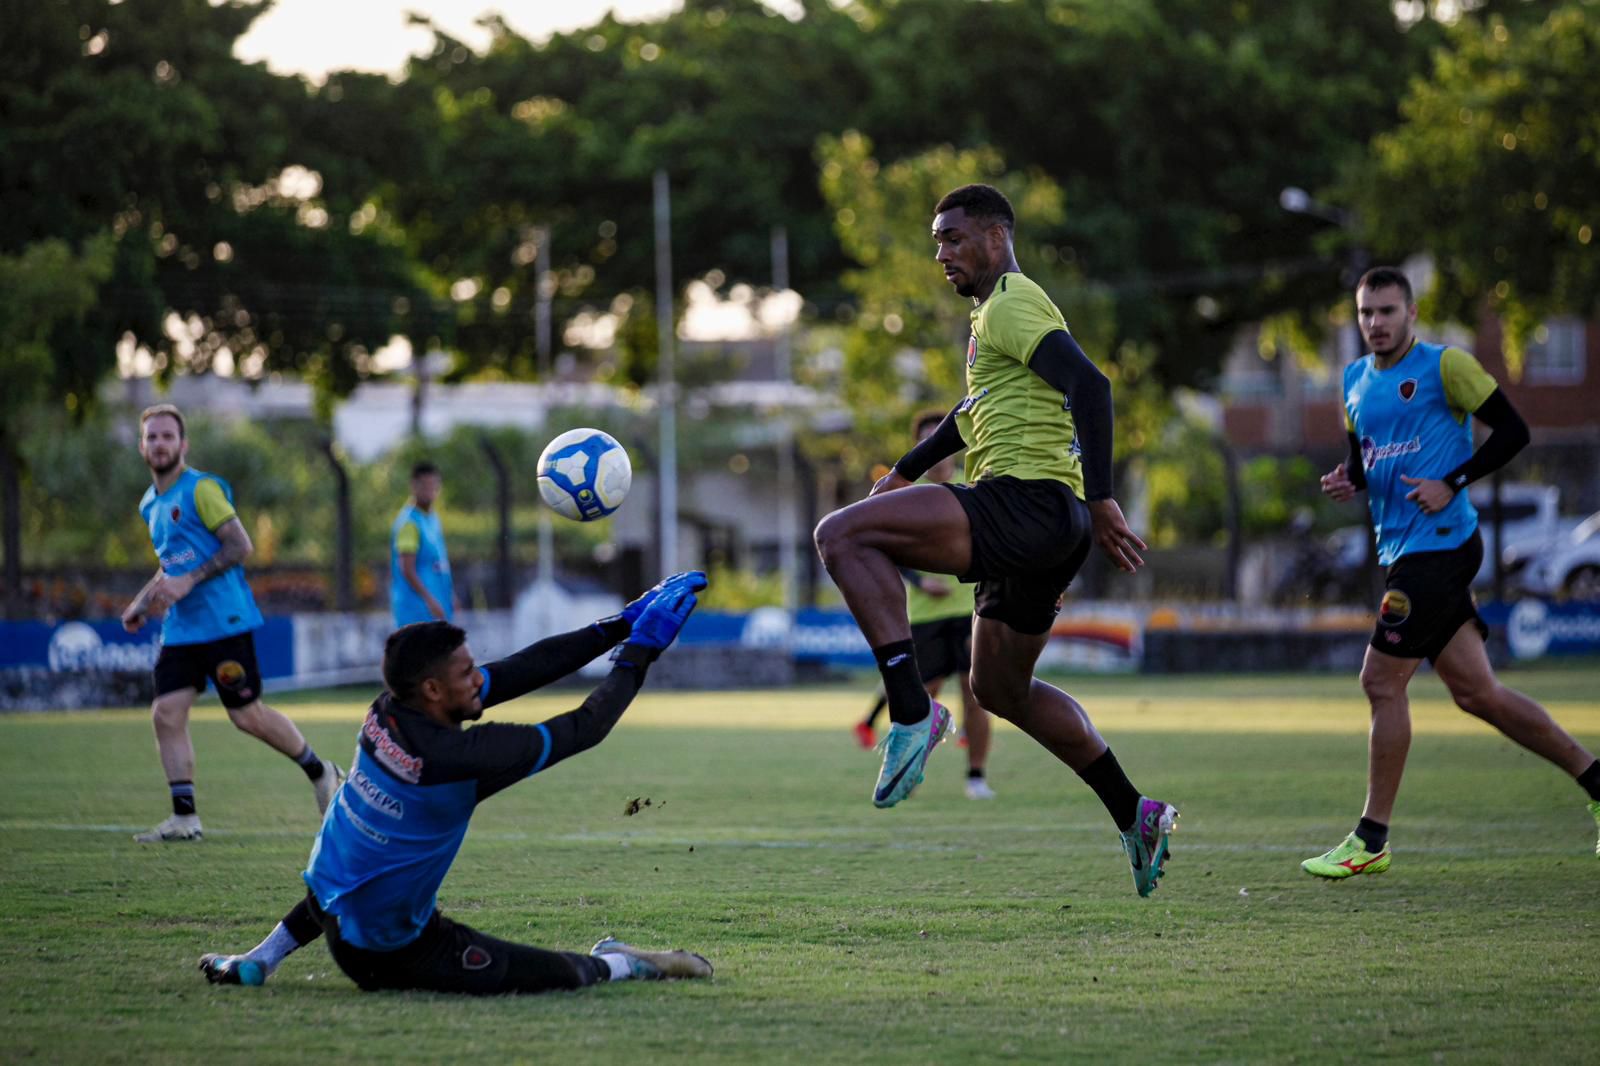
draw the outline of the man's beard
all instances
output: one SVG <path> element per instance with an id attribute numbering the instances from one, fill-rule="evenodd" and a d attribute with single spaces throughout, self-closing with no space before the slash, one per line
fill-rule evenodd
<path id="1" fill-rule="evenodd" d="M 182 461 L 181 456 L 175 456 L 164 465 L 158 465 L 154 462 L 147 459 L 147 464 L 153 473 L 159 476 L 164 476 L 172 472 Z"/>

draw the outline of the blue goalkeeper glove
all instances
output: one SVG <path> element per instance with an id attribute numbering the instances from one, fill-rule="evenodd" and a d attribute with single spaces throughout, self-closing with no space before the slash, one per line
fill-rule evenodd
<path id="1" fill-rule="evenodd" d="M 647 666 L 675 641 L 698 603 L 693 589 L 697 582 L 666 582 L 639 616 L 627 641 L 614 656 L 617 661 L 638 667 Z M 698 577 L 698 587 L 704 587 L 704 575 L 693 575 Z"/>
<path id="2" fill-rule="evenodd" d="M 687 586 L 691 592 L 698 592 L 707 586 L 707 577 L 702 571 L 690 571 L 674 574 L 662 580 L 629 603 L 617 614 L 598 620 L 595 624 L 603 629 L 612 623 L 620 622 L 625 623 L 630 632 L 649 605 L 663 590 L 679 585 Z"/>

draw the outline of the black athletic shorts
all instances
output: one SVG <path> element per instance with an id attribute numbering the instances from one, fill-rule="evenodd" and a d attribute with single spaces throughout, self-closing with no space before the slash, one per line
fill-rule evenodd
<path id="1" fill-rule="evenodd" d="M 1484 548 L 1481 536 L 1475 531 L 1470 539 L 1454 549 L 1414 553 L 1402 556 L 1389 567 L 1371 647 L 1394 657 L 1434 660 L 1465 623 L 1472 622 L 1486 639 L 1489 631 L 1477 612 L 1470 586 L 1482 563 Z"/>
<path id="2" fill-rule="evenodd" d="M 189 688 L 204 693 L 208 680 L 213 683 L 224 706 L 230 709 L 244 707 L 262 696 L 262 682 L 257 662 L 252 632 L 246 632 L 206 643 L 163 646 L 153 670 L 157 696 Z"/>
<path id="3" fill-rule="evenodd" d="M 1002 622 L 1021 633 L 1037 635 L 1049 632 L 1061 607 L 1061 597 L 1086 560 L 1091 541 L 1089 509 L 1066 484 L 1052 479 L 1023 480 L 1007 475 L 965 484 L 946 484 L 961 503 L 971 526 L 972 560 L 968 572 L 959 578 L 965 582 L 977 582 L 976 614 Z"/>
<path id="4" fill-rule="evenodd" d="M 327 935 L 329 949 L 338 967 L 364 991 L 413 989 L 475 995 L 528 994 L 585 987 L 609 979 L 609 966 L 602 960 L 578 953 L 553 951 L 504 941 L 448 919 L 436 910 L 418 939 L 395 951 L 372 951 L 353 946 L 341 940 L 337 919 L 329 915 L 308 895 L 310 910 Z"/>
<path id="5" fill-rule="evenodd" d="M 924 684 L 959 673 L 967 673 L 971 668 L 971 642 L 972 620 L 970 615 L 960 615 L 911 625 L 911 634 L 921 678 Z"/>

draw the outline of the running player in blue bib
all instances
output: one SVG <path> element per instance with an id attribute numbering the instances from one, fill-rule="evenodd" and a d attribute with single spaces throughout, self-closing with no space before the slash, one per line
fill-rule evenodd
<path id="1" fill-rule="evenodd" d="M 452 576 L 439 514 L 435 506 L 442 487 L 442 479 L 436 464 L 422 460 L 412 467 L 410 482 L 412 497 L 401 510 L 392 525 L 390 595 L 395 628 L 416 622 L 435 620 L 452 621 L 455 601 Z"/>
<path id="2" fill-rule="evenodd" d="M 188 726 L 191 706 L 209 682 L 214 685 L 233 725 L 297 762 L 311 782 L 320 812 L 325 810 L 343 774 L 335 764 L 319 758 L 291 720 L 261 701 L 262 686 L 252 633 L 263 621 L 240 565 L 254 548 L 234 509 L 230 487 L 222 479 L 186 466 L 188 443 L 183 417 L 175 406 L 162 403 L 141 413 L 139 450 L 151 471 L 153 483 L 140 502 L 140 514 L 148 526 L 160 567 L 122 615 L 125 630 L 136 633 L 148 620 L 163 617 L 160 653 L 154 668 L 155 689 L 152 716 L 161 762 L 168 782 L 173 814 L 155 827 L 134 837 L 141 844 L 202 839 L 202 829 L 195 798 L 195 756 Z"/>
<path id="3" fill-rule="evenodd" d="M 1484 648 L 1485 631 L 1469 587 L 1484 557 L 1477 514 L 1464 490 L 1468 484 L 1504 466 L 1529 440 L 1528 428 L 1494 380 L 1467 351 L 1418 341 L 1412 333 L 1417 312 L 1409 280 L 1398 270 L 1382 266 L 1366 273 L 1356 290 L 1358 320 L 1370 353 L 1345 368 L 1343 397 L 1351 456 L 1321 479 L 1323 493 L 1341 503 L 1365 488 L 1387 582 L 1360 680 L 1371 704 L 1367 806 L 1355 830 L 1333 850 L 1302 862 L 1305 872 L 1330 879 L 1389 869 L 1388 827 L 1411 741 L 1407 685 L 1424 657 L 1430 661 L 1458 706 L 1574 776 L 1589 795 L 1589 811 L 1600 824 L 1600 761 L 1557 724 L 1540 704 L 1498 682 Z M 1474 449 L 1470 417 L 1483 421 L 1492 430 L 1480 448 Z"/>

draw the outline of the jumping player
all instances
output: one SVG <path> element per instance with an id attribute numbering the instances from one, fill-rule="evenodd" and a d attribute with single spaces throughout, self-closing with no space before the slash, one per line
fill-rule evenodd
<path id="1" fill-rule="evenodd" d="M 878 660 L 893 721 L 873 802 L 881 808 L 899 803 L 921 782 L 926 759 L 949 725 L 949 713 L 922 689 L 898 567 L 951 575 L 977 584 L 972 660 L 972 686 L 981 706 L 1015 724 L 1079 775 L 1100 797 L 1122 836 L 1139 896 L 1148 896 L 1161 875 L 1177 810 L 1136 790 L 1076 699 L 1032 676 L 1066 589 L 1095 543 L 1125 572 L 1137 571 L 1145 544 L 1128 526 L 1112 494 L 1112 409 L 1110 385 L 1069 334 L 1062 315 L 1041 288 L 1021 273 L 1013 251 L 1014 211 L 1002 193 L 987 185 L 966 185 L 946 195 L 935 208 L 932 231 L 945 279 L 974 305 L 966 362 L 967 395 L 950 411 L 934 434 L 906 454 L 865 499 L 826 516 L 815 531 L 818 550 Z M 967 485 L 915 485 L 934 463 L 966 446 Z"/>

